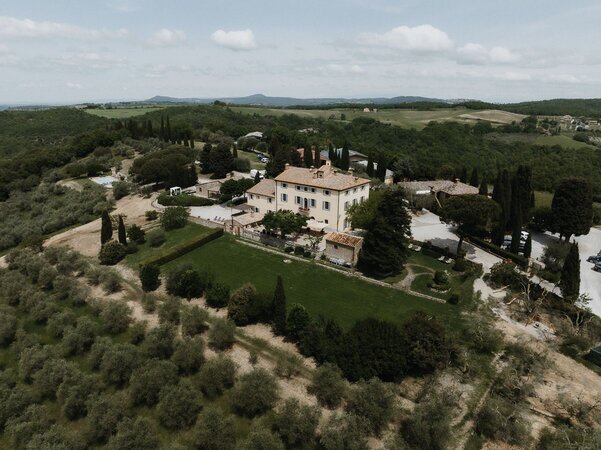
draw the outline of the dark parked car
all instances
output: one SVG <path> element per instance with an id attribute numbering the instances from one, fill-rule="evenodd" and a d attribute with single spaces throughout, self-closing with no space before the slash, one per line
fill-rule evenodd
<path id="1" fill-rule="evenodd" d="M 589 256 L 587 259 L 588 262 L 591 262 L 596 263 L 601 262 L 601 256 L 599 255 L 595 255 L 593 256 Z"/>
<path id="2" fill-rule="evenodd" d="M 597 262 L 593 267 L 593 270 L 598 271 L 596 272 L 601 272 L 601 262 Z"/>

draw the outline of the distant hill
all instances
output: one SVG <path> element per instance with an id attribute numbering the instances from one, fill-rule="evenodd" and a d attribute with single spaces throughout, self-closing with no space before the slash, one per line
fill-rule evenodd
<path id="1" fill-rule="evenodd" d="M 241 97 L 205 98 L 179 98 L 164 96 L 156 96 L 142 102 L 144 103 L 159 104 L 207 104 L 219 101 L 230 104 L 245 105 L 279 107 L 304 106 L 312 106 L 310 107 L 344 104 L 363 104 L 384 105 L 421 102 L 444 103 L 454 103 L 454 101 L 414 96 L 401 96 L 389 98 L 305 98 L 307 99 L 288 97 L 272 97 L 261 94 L 249 95 L 251 96 Z"/>

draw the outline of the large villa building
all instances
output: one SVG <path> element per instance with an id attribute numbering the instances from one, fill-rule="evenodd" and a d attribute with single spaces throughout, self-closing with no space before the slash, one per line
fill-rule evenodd
<path id="1" fill-rule="evenodd" d="M 369 197 L 369 180 L 352 175 L 336 172 L 328 160 L 321 168 L 303 168 L 286 165 L 285 170 L 274 179 L 265 179 L 246 191 L 248 205 L 252 206 L 255 212 L 264 213 L 269 211 L 288 210 L 302 214 L 309 218 L 326 225 L 329 230 L 342 231 L 350 227 L 346 212 L 350 206 L 363 202 Z"/>

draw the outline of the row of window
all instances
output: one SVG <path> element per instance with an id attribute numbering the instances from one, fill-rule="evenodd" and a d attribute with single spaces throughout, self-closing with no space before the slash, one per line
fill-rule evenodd
<path id="1" fill-rule="evenodd" d="M 317 192 L 316 188 L 312 187 L 297 185 L 296 184 L 295 188 L 297 191 L 301 191 L 315 193 Z M 357 194 L 358 190 L 364 191 L 366 187 L 366 185 L 364 185 L 358 188 L 354 188 L 353 187 L 352 192 Z M 331 191 L 329 190 L 323 190 L 324 195 L 331 195 Z M 288 183 L 282 183 L 282 188 L 286 188 L 288 187 Z M 345 190 L 345 195 L 349 195 L 351 192 L 351 190 L 347 190 L 346 192 Z"/>
<path id="2" fill-rule="evenodd" d="M 359 203 L 364 203 L 362 202 L 366 199 L 365 198 L 364 196 L 361 196 L 360 200 L 354 199 L 352 201 L 352 205 L 355 205 Z M 351 204 L 348 200 L 344 204 L 344 209 L 346 212 L 351 205 Z"/>

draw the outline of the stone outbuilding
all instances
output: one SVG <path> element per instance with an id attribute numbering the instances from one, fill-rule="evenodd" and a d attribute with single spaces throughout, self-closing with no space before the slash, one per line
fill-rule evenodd
<path id="1" fill-rule="evenodd" d="M 363 243 L 363 238 L 343 233 L 332 232 L 325 236 L 326 247 L 324 253 L 324 254 L 329 261 L 342 265 L 354 266 L 357 261 L 359 253 Z"/>

